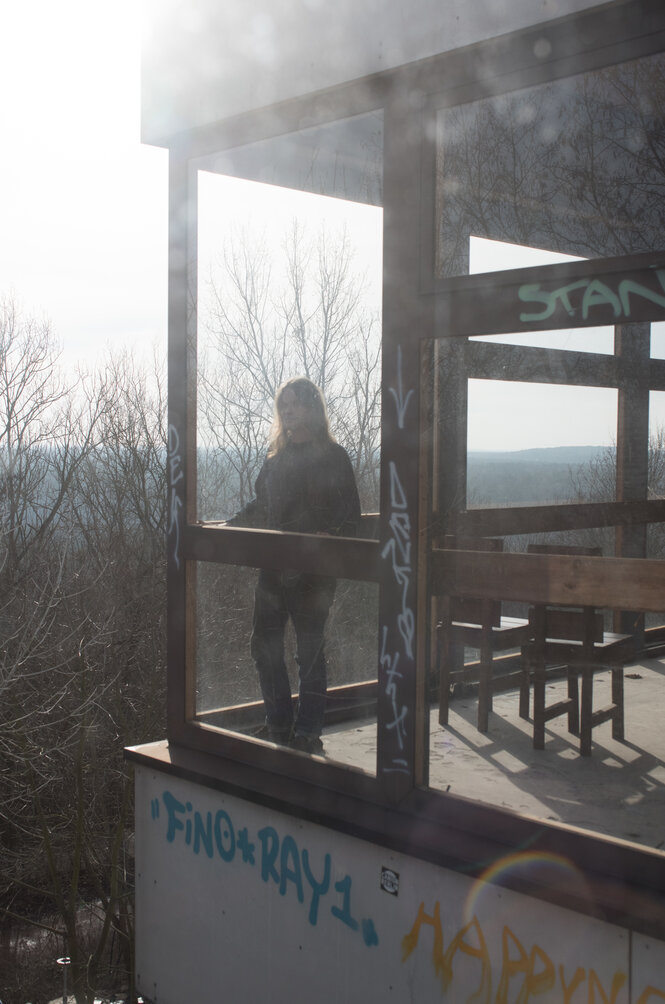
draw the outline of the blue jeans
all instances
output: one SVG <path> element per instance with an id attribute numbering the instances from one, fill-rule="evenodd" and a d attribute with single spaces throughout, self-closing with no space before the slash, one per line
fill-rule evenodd
<path id="1" fill-rule="evenodd" d="M 335 580 L 320 576 L 261 570 L 256 589 L 250 650 L 258 671 L 268 727 L 287 734 L 293 725 L 295 732 L 311 737 L 321 736 L 326 701 L 327 675 L 324 648 L 324 628 L 335 593 Z M 297 712 L 294 720 L 290 686 L 284 655 L 284 633 L 289 617 L 293 623 L 300 680 Z"/>

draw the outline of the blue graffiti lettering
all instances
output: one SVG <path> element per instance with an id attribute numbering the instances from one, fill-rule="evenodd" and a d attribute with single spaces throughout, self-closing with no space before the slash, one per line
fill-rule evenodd
<path id="1" fill-rule="evenodd" d="M 169 792 L 165 791 L 162 796 L 165 807 L 167 811 L 167 829 L 166 838 L 169 843 L 174 842 L 176 831 L 185 829 L 182 820 L 175 814 L 184 814 L 186 810 L 185 805 L 181 803 Z"/>
<path id="2" fill-rule="evenodd" d="M 228 811 L 221 809 L 202 813 L 194 809 L 191 802 L 182 803 L 169 790 L 162 792 L 162 801 L 166 811 L 166 841 L 173 844 L 180 832 L 182 843 L 198 856 L 202 849 L 209 860 L 216 858 L 228 863 L 234 862 L 237 850 L 242 862 L 254 866 L 260 857 L 259 871 L 262 881 L 277 886 L 280 896 L 285 897 L 292 888 L 299 904 L 308 903 L 308 923 L 315 928 L 319 919 L 321 902 L 331 889 L 332 859 L 329 853 L 325 854 L 320 865 L 313 864 L 309 850 L 299 847 L 295 838 L 288 834 L 281 838 L 274 826 L 265 826 L 257 832 L 258 844 L 252 842 L 247 826 L 236 830 Z M 352 877 L 347 874 L 333 886 L 342 899 L 330 905 L 330 913 L 352 931 L 361 931 L 366 946 L 378 945 L 379 941 L 373 920 L 366 918 L 359 923 L 351 910 Z M 159 800 L 153 798 L 150 803 L 150 814 L 153 821 L 160 820 Z M 395 725 L 398 731 L 403 730 L 403 715 Z"/>
<path id="3" fill-rule="evenodd" d="M 347 874 L 341 881 L 335 883 L 335 890 L 343 894 L 343 900 L 342 907 L 332 906 L 330 912 L 354 931 L 358 930 L 359 926 L 359 922 L 352 917 L 350 909 L 350 899 L 352 880 Z"/>
<path id="4" fill-rule="evenodd" d="M 227 813 L 223 810 L 218 810 L 215 817 L 214 828 L 215 843 L 219 854 L 222 859 L 229 862 L 233 860 L 235 853 L 235 837 L 233 825 Z M 226 828 L 222 830 L 222 824 L 226 821 Z"/>
<path id="5" fill-rule="evenodd" d="M 318 915 L 318 909 L 320 898 L 327 893 L 330 885 L 331 863 L 331 859 L 330 854 L 326 854 L 324 860 L 324 875 L 321 882 L 317 882 L 310 868 L 308 851 L 303 848 L 302 855 L 303 870 L 306 878 L 312 888 L 312 896 L 309 913 L 309 922 L 312 926 L 316 926 Z"/>
<path id="6" fill-rule="evenodd" d="M 373 922 L 371 919 L 362 919 L 362 928 L 363 940 L 368 947 L 378 946 L 379 942 L 378 936 Z"/>
<path id="7" fill-rule="evenodd" d="M 638 297 L 665 309 L 665 269 L 654 269 L 652 274 L 656 276 L 662 292 L 652 289 L 640 282 L 625 278 L 619 282 L 617 292 L 608 283 L 597 279 L 581 279 L 552 290 L 543 290 L 540 283 L 530 283 L 519 286 L 518 297 L 523 303 L 542 304 L 542 309 L 538 312 L 520 314 L 520 320 L 524 323 L 547 320 L 554 314 L 558 306 L 562 307 L 566 314 L 573 317 L 579 312 L 583 320 L 587 321 L 593 308 L 602 307 L 610 307 L 615 320 L 622 319 L 628 321 L 631 316 L 631 297 Z M 581 301 L 576 307 L 572 294 L 583 290 Z"/>
<path id="8" fill-rule="evenodd" d="M 277 833 L 273 827 L 268 826 L 260 830 L 257 835 L 261 843 L 261 878 L 266 883 L 271 877 L 275 883 L 279 884 L 279 875 L 275 867 L 275 863 L 277 859 L 279 851 L 279 838 Z"/>
<path id="9" fill-rule="evenodd" d="M 202 843 L 206 853 L 209 858 L 213 858 L 213 846 L 212 815 L 209 811 L 206 815 L 205 827 L 201 815 L 197 812 L 194 813 L 194 843 L 193 850 L 195 854 L 199 854 L 200 848 Z"/>
<path id="10" fill-rule="evenodd" d="M 255 864 L 255 859 L 254 855 L 255 847 L 254 843 L 250 842 L 247 828 L 245 827 L 238 832 L 237 839 L 237 848 L 241 851 L 243 862 L 253 865 Z"/>
<path id="11" fill-rule="evenodd" d="M 279 891 L 282 896 L 286 895 L 288 881 L 292 881 L 296 889 L 297 897 L 300 903 L 304 903 L 304 894 L 303 890 L 299 851 L 295 841 L 290 835 L 286 835 L 282 841 L 280 860 L 281 874 Z M 289 860 L 292 864 L 289 868 Z"/>

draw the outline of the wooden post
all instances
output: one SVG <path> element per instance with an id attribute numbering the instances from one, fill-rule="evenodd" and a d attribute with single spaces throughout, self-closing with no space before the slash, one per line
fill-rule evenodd
<path id="1" fill-rule="evenodd" d="M 621 502 L 646 500 L 648 495 L 650 324 L 635 323 L 617 326 L 615 330 L 615 352 L 619 365 L 616 470 L 616 499 Z M 646 558 L 646 524 L 617 527 L 615 533 L 615 554 L 619 557 Z M 615 615 L 615 630 L 636 635 L 638 650 L 644 643 L 644 614 L 623 610 Z"/>
<path id="2" fill-rule="evenodd" d="M 388 102 L 385 110 L 384 181 L 384 242 L 381 505 L 378 698 L 377 715 L 377 777 L 387 799 L 397 802 L 426 777 L 427 707 L 424 697 L 426 641 L 423 615 L 426 591 L 423 545 L 428 530 L 421 519 L 423 462 L 420 442 L 421 424 L 421 359 L 420 340 L 432 328 L 428 313 L 432 298 L 420 294 L 422 139 L 421 113 L 412 107 L 406 90 L 398 89 Z"/>
<path id="3" fill-rule="evenodd" d="M 167 736 L 172 741 L 181 736 L 186 717 L 194 713 L 193 702 L 195 669 L 189 648 L 194 642 L 194 633 L 191 629 L 191 612 L 193 588 L 185 555 L 185 526 L 195 519 L 196 492 L 195 451 L 195 398 L 193 394 L 194 368 L 191 363 L 196 343 L 190 326 L 195 322 L 188 315 L 188 289 L 191 246 L 193 242 L 191 224 L 196 211 L 189 185 L 188 158 L 172 150 L 170 161 L 169 220 L 168 359 L 168 433 L 167 456 L 168 504 L 167 553 L 167 641 L 168 661 Z"/>

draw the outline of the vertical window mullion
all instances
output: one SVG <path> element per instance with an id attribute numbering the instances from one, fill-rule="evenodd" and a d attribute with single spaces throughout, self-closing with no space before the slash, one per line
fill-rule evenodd
<path id="1" fill-rule="evenodd" d="M 417 674 L 423 674 L 425 638 L 419 622 L 419 584 L 422 570 L 419 551 L 420 529 L 420 354 L 425 299 L 420 295 L 421 117 L 409 104 L 398 97 L 385 110 L 382 429 L 378 700 L 377 779 L 388 801 L 399 801 L 424 775 L 423 761 L 426 755 L 423 724 L 427 712 Z"/>

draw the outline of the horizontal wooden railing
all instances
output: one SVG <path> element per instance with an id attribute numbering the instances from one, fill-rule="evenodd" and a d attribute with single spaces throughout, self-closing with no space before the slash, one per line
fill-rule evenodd
<path id="1" fill-rule="evenodd" d="M 441 534 L 445 533 L 469 536 L 504 536 L 561 531 L 665 522 L 665 500 L 654 500 L 622 502 L 578 503 L 474 509 L 452 512 L 440 520 Z"/>
<path id="2" fill-rule="evenodd" d="M 573 557 L 568 556 L 515 553 L 500 553 L 434 549 L 431 558 L 431 590 L 434 595 L 455 595 L 530 602 L 597 606 L 610 609 L 646 612 L 661 612 L 665 610 L 665 561 L 633 558 Z"/>
<path id="3" fill-rule="evenodd" d="M 184 534 L 185 556 L 187 560 L 223 563 L 258 568 L 294 568 L 306 573 L 325 574 L 333 577 L 367 581 L 378 581 L 379 547 L 377 540 L 291 533 L 279 531 L 227 527 L 222 524 L 207 523 L 187 526 Z"/>

